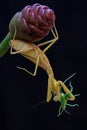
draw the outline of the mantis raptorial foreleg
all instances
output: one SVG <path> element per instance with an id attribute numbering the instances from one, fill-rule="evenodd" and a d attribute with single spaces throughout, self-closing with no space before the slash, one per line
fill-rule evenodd
<path id="1" fill-rule="evenodd" d="M 38 44 L 37 46 L 41 47 L 42 46 L 43 46 L 47 44 L 50 44 L 45 48 L 44 48 L 43 52 L 45 53 L 47 51 L 58 39 L 59 38 L 57 30 L 55 26 L 55 23 L 54 26 L 54 31 L 52 28 L 51 31 L 54 38 L 48 41 Z"/>

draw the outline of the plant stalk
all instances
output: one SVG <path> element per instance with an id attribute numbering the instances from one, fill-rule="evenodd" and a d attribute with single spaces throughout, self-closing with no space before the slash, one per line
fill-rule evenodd
<path id="1" fill-rule="evenodd" d="M 11 36 L 9 32 L 0 44 L 0 58 L 4 56 L 9 49 L 10 47 L 9 42 L 11 38 Z"/>

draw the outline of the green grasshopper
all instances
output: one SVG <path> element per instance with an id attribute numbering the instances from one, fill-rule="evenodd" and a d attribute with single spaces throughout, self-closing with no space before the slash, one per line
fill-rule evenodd
<path id="1" fill-rule="evenodd" d="M 66 93 L 62 92 L 62 86 L 60 89 L 60 101 L 59 99 L 60 105 L 58 113 L 57 117 L 58 116 L 59 117 L 62 113 L 64 111 L 69 114 L 70 114 L 66 109 L 67 105 L 68 106 L 72 107 L 79 106 L 78 104 L 69 104 L 67 103 L 68 101 L 72 96 L 73 86 L 72 88 L 71 81 L 69 84 L 71 88 L 70 92 Z M 81 94 L 76 94 L 73 96 L 79 96 Z M 65 80 L 64 84 L 66 82 Z M 74 75 L 70 76 L 71 77 Z"/>

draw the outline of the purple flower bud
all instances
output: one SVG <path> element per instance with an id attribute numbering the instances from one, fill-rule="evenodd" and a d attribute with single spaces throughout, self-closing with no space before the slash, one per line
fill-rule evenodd
<path id="1" fill-rule="evenodd" d="M 47 6 L 38 4 L 38 3 L 35 4 L 26 6 L 26 7 L 22 9 L 22 11 L 15 14 L 12 19 L 9 25 L 9 30 L 12 36 L 14 35 L 15 30 L 16 28 L 17 34 L 16 32 L 16 37 L 14 38 L 19 39 L 25 40 L 31 42 L 35 42 L 40 40 L 46 36 L 53 27 L 53 23 L 55 22 L 55 16 L 54 11 Z"/>

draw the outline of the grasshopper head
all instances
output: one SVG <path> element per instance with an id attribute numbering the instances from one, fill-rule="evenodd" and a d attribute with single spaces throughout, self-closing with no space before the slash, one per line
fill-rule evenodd
<path id="1" fill-rule="evenodd" d="M 64 111 L 69 114 L 70 114 L 66 109 L 67 106 L 73 107 L 76 106 L 80 106 L 77 104 L 68 104 L 68 101 L 71 100 L 71 101 L 75 99 L 75 96 L 79 96 L 79 94 L 74 95 L 72 94 L 73 88 L 71 85 L 71 81 L 70 83 L 71 89 L 70 90 L 68 89 L 67 88 L 68 92 L 64 93 L 66 92 L 63 92 L 62 86 L 60 89 L 60 99 L 59 100 L 60 104 L 59 111 L 57 116 L 60 116 L 62 113 Z"/>

